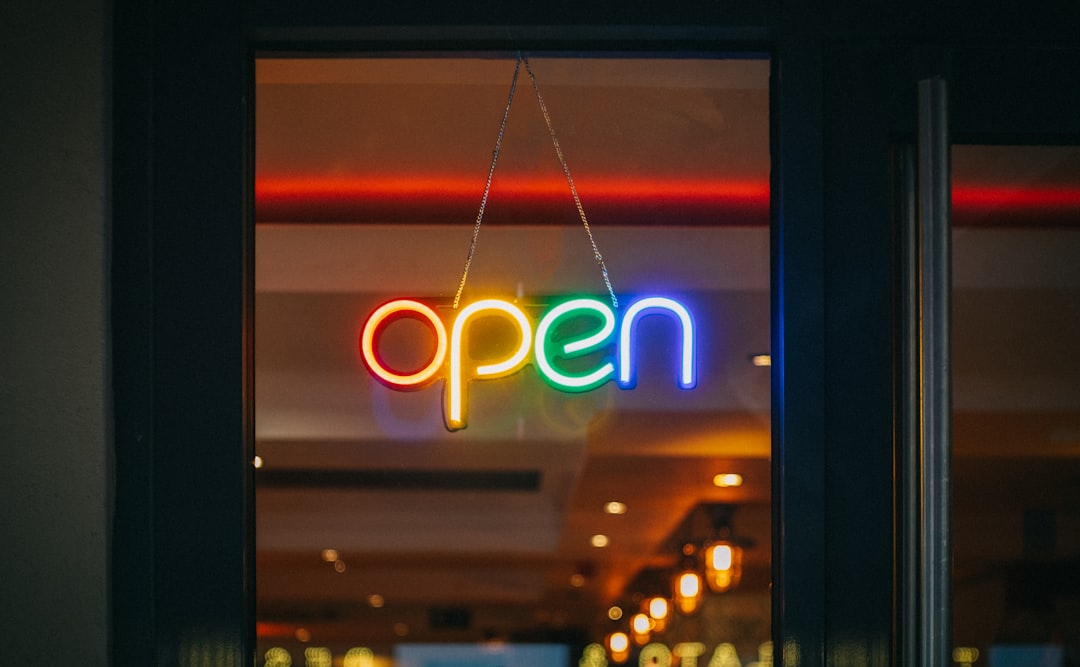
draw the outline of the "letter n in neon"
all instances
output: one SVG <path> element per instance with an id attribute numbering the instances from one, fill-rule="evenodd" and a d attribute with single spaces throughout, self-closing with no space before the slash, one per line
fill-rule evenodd
<path id="1" fill-rule="evenodd" d="M 681 346 L 677 380 L 679 388 L 688 389 L 693 388 L 696 384 L 695 355 L 695 336 L 693 322 L 688 310 L 680 302 L 664 297 L 645 297 L 628 306 L 621 322 L 619 341 L 619 355 L 618 384 L 623 388 L 633 388 L 636 383 L 636 376 L 633 364 L 634 353 L 637 343 L 636 329 L 638 321 L 643 316 L 658 313 L 665 313 L 675 318 L 681 325 Z"/>

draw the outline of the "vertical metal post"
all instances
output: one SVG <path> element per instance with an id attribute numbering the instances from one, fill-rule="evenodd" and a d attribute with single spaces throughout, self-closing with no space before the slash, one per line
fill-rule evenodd
<path id="1" fill-rule="evenodd" d="M 919 664 L 929 667 L 950 665 L 951 647 L 951 390 L 951 265 L 950 170 L 946 83 L 935 77 L 919 82 L 918 166 L 919 298 L 919 446 L 919 596 Z"/>
<path id="2" fill-rule="evenodd" d="M 921 493 L 920 378 L 920 270 L 917 147 L 907 143 L 899 150 L 897 168 L 900 179 L 900 245 L 902 253 L 901 313 L 901 382 L 899 397 L 901 404 L 897 459 L 899 472 L 897 499 L 897 526 L 899 549 L 898 664 L 914 664 L 921 655 L 919 638 L 920 568 Z"/>

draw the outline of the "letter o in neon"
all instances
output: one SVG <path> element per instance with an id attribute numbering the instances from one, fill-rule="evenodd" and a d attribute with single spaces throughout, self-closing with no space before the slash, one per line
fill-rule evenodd
<path id="1" fill-rule="evenodd" d="M 372 312 L 363 326 L 360 343 L 360 349 L 363 360 L 373 375 L 383 382 L 395 388 L 402 389 L 421 388 L 432 380 L 444 363 L 448 349 L 447 334 L 445 327 L 435 311 L 426 305 L 410 299 L 399 299 L 384 304 Z M 375 341 L 381 325 L 401 317 L 413 317 L 426 321 L 434 332 L 436 339 L 435 351 L 429 363 L 418 371 L 408 374 L 401 374 L 385 367 L 376 351 Z"/>

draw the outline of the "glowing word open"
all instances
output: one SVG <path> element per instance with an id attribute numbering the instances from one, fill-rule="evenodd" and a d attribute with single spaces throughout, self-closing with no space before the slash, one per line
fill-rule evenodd
<path id="1" fill-rule="evenodd" d="M 433 308 L 417 300 L 397 299 L 379 306 L 366 320 L 360 338 L 361 356 L 369 371 L 382 383 L 396 390 L 420 389 L 441 378 L 446 378 L 444 417 L 447 428 L 452 431 L 467 427 L 467 383 L 474 379 L 491 379 L 511 375 L 532 361 L 540 376 L 556 389 L 568 392 L 589 392 L 614 378 L 620 387 L 627 389 L 635 387 L 635 332 L 641 317 L 654 314 L 667 315 L 680 325 L 681 346 L 677 372 L 677 385 L 688 390 L 696 385 L 694 323 L 689 311 L 682 303 L 670 298 L 653 296 L 636 299 L 624 309 L 619 323 L 613 309 L 606 302 L 593 298 L 575 298 L 561 302 L 547 310 L 534 326 L 521 308 L 502 299 L 485 299 L 471 303 L 457 311 L 451 311 L 452 320 L 446 324 Z M 434 334 L 434 353 L 421 368 L 413 370 L 391 369 L 379 353 L 379 339 L 386 325 L 399 318 L 413 318 L 425 324 Z M 505 318 L 518 331 L 518 340 L 502 358 L 475 364 L 467 355 L 470 327 L 481 318 L 492 316 Z M 566 362 L 591 355 L 598 357 L 591 368 L 569 370 Z M 614 355 L 598 354 L 613 344 L 616 348 Z M 568 334 L 565 325 L 572 322 L 579 325 Z"/>

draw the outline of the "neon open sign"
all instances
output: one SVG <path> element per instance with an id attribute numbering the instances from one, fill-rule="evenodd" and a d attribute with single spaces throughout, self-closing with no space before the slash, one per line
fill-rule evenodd
<path id="1" fill-rule="evenodd" d="M 680 327 L 680 347 L 676 367 L 676 381 L 679 388 L 690 389 L 696 386 L 694 321 L 689 311 L 681 302 L 665 297 L 654 296 L 637 299 L 622 310 L 620 322 L 611 306 L 599 299 L 586 297 L 565 300 L 545 311 L 535 325 L 520 307 L 502 299 L 482 299 L 452 312 L 448 323 L 430 306 L 414 299 L 397 299 L 379 306 L 365 321 L 360 338 L 361 357 L 372 375 L 388 387 L 398 390 L 416 390 L 445 378 L 444 420 L 449 431 L 467 427 L 467 384 L 474 379 L 492 379 L 511 375 L 530 363 L 553 388 L 568 392 L 588 392 L 614 379 L 621 388 L 630 389 L 636 385 L 637 329 L 641 318 L 652 314 L 666 315 Z M 379 354 L 379 341 L 388 324 L 400 318 L 412 318 L 426 325 L 434 335 L 433 352 L 421 368 L 395 369 Z M 475 361 L 467 356 L 470 330 L 480 319 L 493 316 L 505 319 L 517 330 L 517 340 L 501 358 Z M 592 360 L 584 370 L 572 361 Z M 613 345 L 614 353 L 604 353 Z"/>

